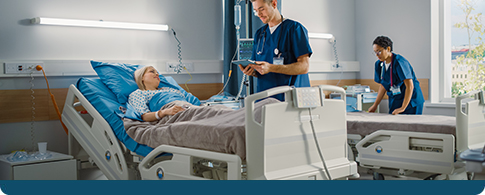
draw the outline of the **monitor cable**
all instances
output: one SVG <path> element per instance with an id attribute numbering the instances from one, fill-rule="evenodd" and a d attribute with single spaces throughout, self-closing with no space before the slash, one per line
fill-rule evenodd
<path id="1" fill-rule="evenodd" d="M 321 150 L 318 142 L 314 127 L 312 115 L 311 108 L 309 108 L 310 119 L 310 123 L 312 128 L 313 135 L 316 146 L 317 149 L 320 156 L 320 158 L 322 162 L 326 173 L 329 180 L 332 180 L 330 173 L 328 170 L 327 166 L 325 161 Z"/>

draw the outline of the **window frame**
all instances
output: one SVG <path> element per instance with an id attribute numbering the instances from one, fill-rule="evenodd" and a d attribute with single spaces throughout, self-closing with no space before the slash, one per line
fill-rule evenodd
<path id="1" fill-rule="evenodd" d="M 436 104 L 454 104 L 455 99 L 451 97 L 451 88 L 452 84 L 451 79 L 451 60 L 451 23 L 450 25 L 451 17 L 451 0 L 431 0 L 431 73 L 430 96 L 430 101 L 431 105 Z"/>

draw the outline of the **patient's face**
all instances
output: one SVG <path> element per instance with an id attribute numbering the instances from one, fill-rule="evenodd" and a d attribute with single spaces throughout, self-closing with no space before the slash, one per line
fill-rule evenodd
<path id="1" fill-rule="evenodd" d="M 148 67 L 143 77 L 143 82 L 147 90 L 156 90 L 160 82 L 159 74 L 158 73 L 156 69 L 152 67 Z"/>

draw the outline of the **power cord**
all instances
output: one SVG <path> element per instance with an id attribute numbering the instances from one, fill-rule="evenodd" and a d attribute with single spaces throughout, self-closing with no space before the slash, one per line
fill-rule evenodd
<path id="1" fill-rule="evenodd" d="M 52 102 L 60 121 L 62 126 L 65 131 L 66 134 L 68 134 L 68 130 L 64 123 L 62 121 L 61 114 L 56 101 L 54 95 L 51 93 L 48 81 L 44 70 L 42 66 L 38 65 L 34 68 L 38 71 L 42 70 L 44 77 L 45 78 L 48 91 L 51 97 Z"/>
<path id="2" fill-rule="evenodd" d="M 34 93 L 35 93 L 33 89 L 34 87 L 34 85 L 33 80 L 34 82 L 33 72 L 30 73 L 31 78 L 30 82 L 31 86 L 30 91 L 31 89 L 31 101 L 32 109 L 31 114 L 32 112 L 31 125 L 31 137 L 32 151 L 36 151 L 35 144 L 34 124 L 35 122 L 35 98 Z"/>
<path id="3" fill-rule="evenodd" d="M 332 46 L 334 51 L 334 55 L 336 62 L 336 68 L 339 68 L 340 67 L 339 58 L 338 56 L 336 44 L 337 40 L 335 38 L 332 42 Z M 342 79 L 343 73 L 343 68 L 341 68 L 341 72 L 339 80 L 337 84 L 337 86 L 338 86 Z"/>
<path id="4" fill-rule="evenodd" d="M 244 74 L 243 76 L 240 84 L 240 88 L 236 98 L 236 100 L 239 100 L 241 95 L 244 84 L 244 81 L 245 83 L 247 77 L 250 77 Z"/>
<path id="5" fill-rule="evenodd" d="M 231 62 L 229 62 L 229 68 L 230 68 L 229 72 L 228 77 L 221 91 L 217 94 L 215 95 L 219 95 L 224 92 L 225 87 L 226 88 L 229 81 L 231 77 L 232 73 L 232 60 L 233 62 L 235 57 L 237 53 L 237 49 L 238 50 L 236 47 L 236 51 L 235 51 L 233 56 L 231 60 Z"/>
<path id="6" fill-rule="evenodd" d="M 324 159 L 323 155 L 320 149 L 320 148 L 315 131 L 315 130 L 312 117 L 311 108 L 309 108 L 310 119 L 310 123 L 312 128 L 313 135 L 317 150 L 318 150 L 320 157 L 321 160 L 323 164 L 325 171 L 327 174 L 327 178 L 330 180 L 332 180 L 330 173 L 328 170 L 327 166 Z"/>
<path id="7" fill-rule="evenodd" d="M 177 48 L 178 46 L 178 53 L 179 65 L 176 67 L 175 67 L 174 71 L 178 73 L 176 74 L 180 74 L 182 71 L 183 68 L 189 75 L 190 77 L 190 79 L 185 82 L 185 86 L 187 90 L 188 93 L 190 93 L 190 90 L 187 84 L 187 83 L 193 79 L 192 75 L 190 73 L 185 66 L 182 66 L 182 59 L 181 52 L 182 54 L 181 47 L 181 43 L 177 37 L 175 32 L 174 29 L 171 29 L 173 33 L 174 37 L 178 43 Z"/>

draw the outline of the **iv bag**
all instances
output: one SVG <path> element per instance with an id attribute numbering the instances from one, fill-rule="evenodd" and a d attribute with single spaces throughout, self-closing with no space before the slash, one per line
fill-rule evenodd
<path id="1" fill-rule="evenodd" d="M 235 5 L 234 8 L 234 15 L 235 13 L 234 18 L 235 19 L 234 22 L 235 26 L 238 28 L 240 27 L 241 23 L 241 6 L 239 5 Z"/>

